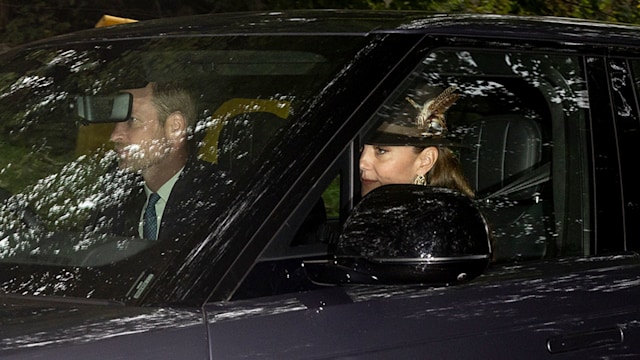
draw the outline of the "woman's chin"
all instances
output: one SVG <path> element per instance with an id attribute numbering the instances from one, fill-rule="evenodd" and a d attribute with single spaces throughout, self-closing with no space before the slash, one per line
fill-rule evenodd
<path id="1" fill-rule="evenodd" d="M 363 183 L 361 187 L 361 195 L 364 196 L 379 186 L 378 184 L 370 183 L 369 184 Z"/>

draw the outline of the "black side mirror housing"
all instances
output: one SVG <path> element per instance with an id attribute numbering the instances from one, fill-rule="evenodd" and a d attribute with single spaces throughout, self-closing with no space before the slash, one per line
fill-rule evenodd
<path id="1" fill-rule="evenodd" d="M 324 284 L 355 283 L 378 284 L 413 284 L 446 285 L 468 281 L 482 274 L 488 266 L 491 256 L 491 248 L 488 227 L 484 217 L 470 198 L 453 190 L 415 185 L 387 185 L 376 189 L 365 196 L 353 210 L 345 225 L 336 245 L 333 258 L 326 260 L 306 261 L 304 265 L 308 275 L 314 282 Z"/>

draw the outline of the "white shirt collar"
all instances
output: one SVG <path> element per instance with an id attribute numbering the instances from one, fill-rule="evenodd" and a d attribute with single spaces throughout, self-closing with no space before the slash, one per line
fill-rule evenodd
<path id="1" fill-rule="evenodd" d="M 184 167 L 179 171 L 172 177 L 160 187 L 156 193 L 160 196 L 161 200 L 166 202 L 168 199 L 174 186 L 184 169 Z M 152 191 L 148 188 L 146 184 L 144 186 L 145 193 L 148 198 Z"/>

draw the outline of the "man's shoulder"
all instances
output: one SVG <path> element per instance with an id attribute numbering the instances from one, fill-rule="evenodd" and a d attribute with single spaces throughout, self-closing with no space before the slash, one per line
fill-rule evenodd
<path id="1" fill-rule="evenodd" d="M 185 165 L 182 173 L 173 188 L 167 207 L 167 211 L 171 213 L 176 210 L 178 215 L 184 217 L 185 211 L 191 214 L 188 218 L 195 216 L 195 213 L 205 213 L 211 210 L 219 200 L 229 182 L 227 178 L 227 174 L 219 169 L 215 164 L 201 160 L 194 160 Z"/>
<path id="2" fill-rule="evenodd" d="M 226 172 L 221 170 L 217 165 L 210 162 L 199 159 L 192 159 L 186 163 L 185 167 L 183 171 L 182 178 L 192 180 L 196 180 L 199 178 L 207 179 L 216 178 L 222 178 L 226 176 Z"/>
<path id="3" fill-rule="evenodd" d="M 193 196 L 202 197 L 209 193 L 217 194 L 229 184 L 227 172 L 223 171 L 215 164 L 199 159 L 193 159 L 187 163 L 174 188 L 180 196 L 188 198 Z"/>

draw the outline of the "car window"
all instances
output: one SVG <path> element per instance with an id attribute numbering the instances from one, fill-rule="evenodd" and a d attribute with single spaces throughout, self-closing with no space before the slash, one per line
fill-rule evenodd
<path id="1" fill-rule="evenodd" d="M 610 86 L 612 90 L 611 100 L 607 99 L 613 105 L 616 127 L 615 131 L 619 149 L 619 153 L 621 165 L 621 176 L 623 185 L 624 207 L 624 222 L 625 228 L 624 243 L 611 241 L 607 246 L 620 249 L 637 251 L 640 247 L 640 228 L 636 222 L 640 210 L 632 199 L 638 198 L 640 191 L 636 185 L 640 179 L 639 175 L 634 171 L 625 171 L 625 169 L 633 168 L 636 161 L 634 154 L 636 150 L 636 145 L 640 139 L 638 128 L 640 124 L 640 79 L 640 60 L 636 59 L 613 58 L 608 61 L 608 73 Z"/>
<path id="2" fill-rule="evenodd" d="M 592 225 L 590 205 L 586 127 L 589 107 L 583 66 L 580 58 L 576 56 L 478 50 L 439 49 L 431 52 L 391 94 L 368 121 L 362 123 L 362 137 L 390 118 L 407 116 L 413 106 L 406 98 L 420 98 L 427 91 L 455 86 L 461 97 L 447 113 L 447 123 L 455 152 L 475 193 L 475 200 L 487 219 L 492 237 L 494 263 L 500 263 L 567 256 L 581 256 L 592 254 L 590 231 Z M 299 247 L 299 233 L 280 233 L 280 237 L 274 238 L 244 282 L 240 286 L 235 298 L 259 296 L 313 288 L 300 269 L 301 260 L 326 255 L 327 248 Z M 353 201 L 342 208 L 343 217 L 347 216 L 353 202 L 358 200 L 359 194 L 354 187 L 338 186 L 336 181 L 329 183 L 327 179 L 349 176 L 351 183 L 359 183 L 359 176 L 353 165 L 358 163 L 360 140 L 354 139 L 342 166 L 329 171 L 314 187 L 324 189 L 324 217 L 328 214 L 326 195 L 338 191 Z M 305 219 L 317 218 L 312 210 L 320 196 L 317 191 L 303 206 Z M 287 224 L 301 224 L 304 219 L 299 216 L 288 219 Z"/>
<path id="3" fill-rule="evenodd" d="M 630 62 L 633 74 L 634 84 L 634 86 L 636 90 L 636 94 L 640 91 L 640 60 L 631 60 Z M 636 99 L 639 97 L 636 95 Z"/>
<path id="4" fill-rule="evenodd" d="M 587 140 L 583 131 L 587 117 L 586 88 L 580 59 L 575 56 L 477 50 L 440 49 L 430 53 L 380 109 L 372 120 L 373 129 L 390 117 L 406 116 L 408 107 L 412 106 L 406 98 L 420 98 L 421 94 L 430 89 L 445 89 L 454 85 L 461 97 L 447 112 L 449 136 L 454 142 L 452 148 L 457 152 L 466 176 L 475 191 L 476 200 L 487 218 L 493 239 L 494 260 L 498 262 L 561 256 L 588 254 L 590 241 L 587 236 L 590 223 L 588 190 L 589 186 L 585 152 Z"/>
<path id="5" fill-rule="evenodd" d="M 312 283 L 301 265 L 303 260 L 324 259 L 330 254 L 333 245 L 337 241 L 344 222 L 353 204 L 353 183 L 352 160 L 353 147 L 349 146 L 339 155 L 318 181 L 310 192 L 282 225 L 279 230 L 259 257 L 244 280 L 240 282 L 232 297 L 235 300 L 308 290 L 318 288 L 319 285 Z"/>
<path id="6" fill-rule="evenodd" d="M 305 130 L 304 114 L 312 113 L 320 98 L 367 40 L 357 37 L 323 38 L 313 42 L 301 37 L 220 37 L 176 38 L 165 37 L 156 39 L 106 41 L 37 48 L 3 54 L 0 76 L 0 194 L 0 264 L 19 267 L 2 283 L 6 292 L 40 293 L 125 300 L 140 299 L 147 286 L 173 262 L 169 258 L 186 250 L 225 227 L 223 223 L 235 220 L 238 209 L 260 196 L 267 186 L 265 169 L 283 173 L 290 165 L 277 147 Z M 178 84 L 187 89 L 195 101 L 196 124 L 187 132 L 195 164 L 216 175 L 207 177 L 196 175 L 176 197 L 194 200 L 179 202 L 176 212 L 171 213 L 169 199 L 163 217 L 172 215 L 178 223 L 159 231 L 168 241 L 151 242 L 140 236 L 141 206 L 129 216 L 130 198 L 140 198 L 142 187 L 140 175 L 119 167 L 119 155 L 111 140 L 116 125 L 137 121 L 135 114 L 119 119 L 120 111 L 127 115 L 128 100 L 117 96 L 133 89 L 143 88 L 149 84 Z M 211 241 L 226 250 L 231 236 Z M 40 277 L 32 269 L 42 269 L 44 275 Z M 24 269 L 24 281 L 19 280 L 20 269 Z M 110 283 L 96 291 L 97 283 Z M 343 42 L 345 46 L 335 47 L 335 41 Z M 190 170 L 185 167 L 178 177 Z M 256 218 L 255 227 L 263 220 Z"/>

